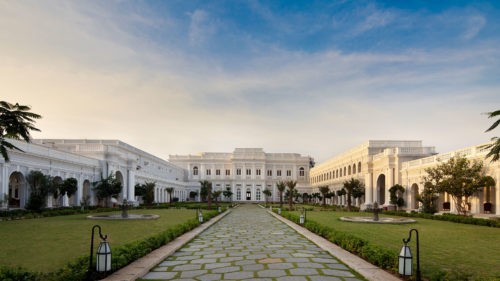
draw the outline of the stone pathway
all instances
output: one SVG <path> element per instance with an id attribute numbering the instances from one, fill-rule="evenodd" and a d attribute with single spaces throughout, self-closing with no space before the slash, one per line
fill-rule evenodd
<path id="1" fill-rule="evenodd" d="M 363 280 L 359 275 L 336 259 L 280 221 L 270 215 L 263 209 L 255 205 L 243 204 L 183 247 L 156 267 L 141 279 L 148 280 L 197 280 L 201 281 L 218 280 L 267 280 L 290 281 L 306 281 Z"/>

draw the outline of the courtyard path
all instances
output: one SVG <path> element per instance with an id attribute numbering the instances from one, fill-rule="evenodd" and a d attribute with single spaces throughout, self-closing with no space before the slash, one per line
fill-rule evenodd
<path id="1" fill-rule="evenodd" d="M 359 280 L 353 270 L 344 265 L 337 259 L 308 240 L 280 221 L 270 215 L 263 209 L 255 205 L 245 204 L 239 207 L 191 241 L 178 251 L 154 268 L 142 279 L 169 280 L 259 280 L 302 281 Z"/>

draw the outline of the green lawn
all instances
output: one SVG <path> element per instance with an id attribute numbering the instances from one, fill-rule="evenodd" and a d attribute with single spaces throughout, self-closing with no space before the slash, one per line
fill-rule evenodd
<path id="1" fill-rule="evenodd" d="M 402 225 L 368 224 L 339 221 L 340 216 L 364 216 L 371 215 L 366 213 L 328 212 L 307 212 L 307 218 L 341 231 L 347 232 L 365 239 L 374 244 L 394 249 L 399 251 L 403 244 L 401 239 L 408 237 L 408 233 L 411 228 L 415 228 L 419 231 L 420 239 L 420 257 L 423 276 L 429 277 L 440 269 L 451 272 L 461 271 L 473 275 L 473 281 L 482 278 L 500 280 L 500 228 L 495 228 L 416 218 L 417 223 Z M 412 235 L 411 247 L 414 256 L 416 255 L 415 236 Z"/>
<path id="2" fill-rule="evenodd" d="M 56 217 L 38 219 L 7 221 L 0 222 L 0 236 L 2 240 L 0 254 L 0 265 L 21 266 L 30 270 L 48 272 L 56 270 L 62 267 L 68 262 L 89 253 L 91 229 L 94 224 L 99 224 L 102 228 L 104 234 L 108 234 L 108 240 L 112 248 L 133 241 L 161 232 L 171 226 L 182 223 L 195 216 L 195 210 L 177 209 L 154 209 L 150 210 L 138 210 L 128 211 L 132 214 L 156 214 L 161 216 L 156 220 L 109 221 L 103 220 L 87 220 L 85 215 L 60 216 Z M 99 237 L 96 230 L 96 237 Z"/>

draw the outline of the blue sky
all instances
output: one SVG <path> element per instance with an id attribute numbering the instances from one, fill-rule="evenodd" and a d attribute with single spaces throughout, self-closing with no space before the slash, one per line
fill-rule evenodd
<path id="1" fill-rule="evenodd" d="M 202 151 L 232 151 L 234 147 L 261 147 L 270 152 L 297 152 L 310 155 L 322 161 L 369 139 L 418 139 L 442 152 L 485 142 L 496 133 L 483 133 L 491 122 L 481 113 L 498 109 L 500 101 L 500 1 L 45 1 L 3 1 L 0 5 L 0 87 L 3 99 L 28 104 L 45 117 L 38 122 L 41 132 L 34 137 L 55 138 L 107 138 L 120 139 L 164 158 L 171 154 L 184 154 Z"/>

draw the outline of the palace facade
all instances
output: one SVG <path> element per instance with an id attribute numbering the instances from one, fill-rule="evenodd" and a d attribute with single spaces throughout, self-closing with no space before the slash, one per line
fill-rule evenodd
<path id="1" fill-rule="evenodd" d="M 186 172 L 186 178 L 189 183 L 193 185 L 200 181 L 207 180 L 212 182 L 212 190 L 222 190 L 230 189 L 233 194 L 232 201 L 264 201 L 265 199 L 262 192 L 266 189 L 270 190 L 272 194 L 269 200 L 279 200 L 279 193 L 276 188 L 276 184 L 280 181 L 297 180 L 297 188 L 299 192 L 307 192 L 309 189 L 309 169 L 312 162 L 312 158 L 293 153 L 267 153 L 261 148 L 237 148 L 231 153 L 215 153 L 205 152 L 194 155 L 169 155 L 169 161 L 183 168 Z"/>
<path id="2" fill-rule="evenodd" d="M 24 152 L 9 150 L 10 162 L 0 159 L 0 194 L 1 206 L 9 205 L 14 208 L 23 208 L 28 200 L 30 190 L 26 178 L 30 171 L 41 171 L 61 182 L 68 178 L 77 178 L 78 192 L 69 198 L 65 195 L 58 198 L 47 198 L 47 207 L 80 205 L 87 197 L 92 205 L 97 203 L 92 187 L 92 183 L 111 173 L 124 185 L 119 200 L 137 201 L 134 190 L 136 183 L 156 182 L 155 202 L 167 202 L 169 198 L 165 188 L 174 187 L 173 196 L 181 201 L 198 200 L 200 189 L 200 181 L 207 180 L 212 182 L 213 190 L 232 190 L 232 201 L 258 202 L 266 200 L 263 190 L 268 189 L 273 193 L 268 199 L 274 201 L 280 200 L 276 185 L 280 181 L 296 180 L 299 194 L 318 192 L 318 187 L 327 185 L 333 191 L 341 190 L 345 181 L 355 177 L 365 184 L 365 195 L 353 203 L 362 208 L 370 208 L 374 202 L 389 208 L 389 187 L 400 183 L 404 188 L 405 210 L 419 210 L 419 203 L 415 201 L 415 194 L 422 191 L 426 168 L 433 167 L 457 154 L 484 162 L 484 172 L 496 181 L 496 186 L 479 192 L 471 200 L 470 211 L 474 214 L 500 214 L 500 161 L 492 163 L 484 158 L 488 151 L 480 145 L 440 154 L 436 153 L 434 147 L 422 145 L 421 141 L 370 140 L 315 166 L 312 157 L 293 153 L 267 153 L 261 148 L 237 148 L 232 152 L 204 152 L 193 155 L 170 155 L 167 161 L 118 140 L 35 139 L 30 143 L 10 140 Z M 448 194 L 440 194 L 439 207 L 442 212 L 455 212 L 454 203 Z M 335 197 L 328 203 L 346 205 L 346 195 Z M 2 200 L 8 195 L 11 200 Z"/>
<path id="3" fill-rule="evenodd" d="M 365 195 L 361 198 L 354 201 L 354 205 L 359 206 L 363 209 L 372 207 L 374 202 L 386 207 L 391 207 L 389 200 L 390 194 L 388 189 L 396 184 L 402 185 L 405 189 L 403 196 L 406 204 L 404 209 L 417 211 L 421 205 L 415 200 L 415 195 L 423 191 L 424 180 L 426 168 L 434 167 L 456 155 L 462 155 L 469 159 L 483 161 L 485 174 L 490 176 L 496 181 L 496 186 L 488 189 L 485 188 L 476 194 L 471 200 L 470 210 L 472 214 L 500 214 L 500 192 L 500 162 L 492 162 L 484 158 L 489 151 L 480 145 L 440 154 L 436 154 L 434 147 L 423 147 L 421 141 L 403 141 L 371 140 L 355 147 L 312 168 L 310 172 L 310 181 L 313 192 L 318 192 L 319 186 L 329 186 L 331 190 L 336 191 L 342 189 L 344 182 L 352 178 L 360 180 L 365 186 Z M 440 194 L 438 205 L 440 212 L 455 212 L 453 198 L 447 194 Z M 334 198 L 332 204 L 346 205 L 346 195 Z"/>

